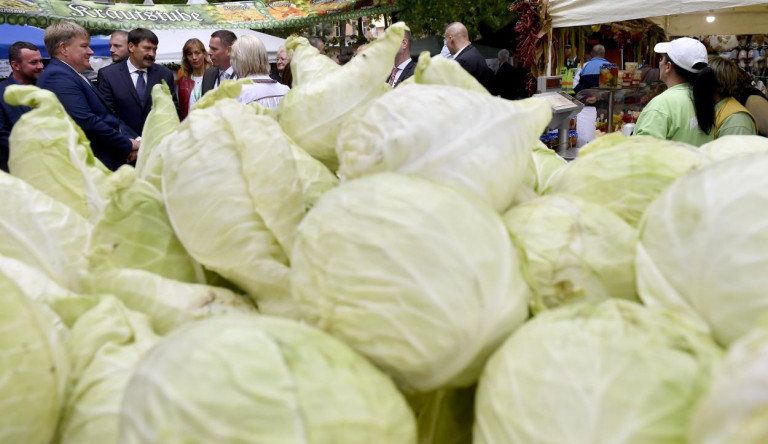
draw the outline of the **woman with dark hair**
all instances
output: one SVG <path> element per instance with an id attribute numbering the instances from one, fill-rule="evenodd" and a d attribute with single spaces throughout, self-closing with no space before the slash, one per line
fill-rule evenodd
<path id="1" fill-rule="evenodd" d="M 659 68 L 660 78 L 668 87 L 666 91 L 652 99 L 642 111 L 635 128 L 634 134 L 654 136 L 658 138 L 688 143 L 696 146 L 700 146 L 714 139 L 715 111 L 715 103 L 714 94 L 716 83 L 714 72 L 707 66 L 708 58 L 706 49 L 701 42 L 690 38 L 681 38 L 670 42 L 660 43 L 655 46 L 654 51 L 663 55 Z"/>
<path id="2" fill-rule="evenodd" d="M 709 65 L 714 71 L 717 83 L 715 91 L 715 138 L 730 135 L 757 135 L 755 117 L 734 97 L 738 94 L 740 70 L 738 66 L 734 61 L 718 56 L 709 56 Z"/>
<path id="3" fill-rule="evenodd" d="M 199 100 L 202 95 L 202 85 L 203 75 L 206 69 L 213 66 L 203 43 L 198 38 L 191 38 L 183 46 L 181 75 L 178 83 L 179 115 L 182 120 L 187 116 L 192 105 Z"/>

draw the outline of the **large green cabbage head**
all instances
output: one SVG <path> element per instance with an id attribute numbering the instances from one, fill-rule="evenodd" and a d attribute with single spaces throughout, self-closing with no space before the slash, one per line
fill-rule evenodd
<path id="1" fill-rule="evenodd" d="M 222 99 L 207 108 L 193 110 L 174 134 L 165 138 L 176 140 L 163 154 L 163 194 L 169 218 L 179 239 L 192 257 L 209 269 L 218 273 L 242 288 L 257 300 L 263 312 L 290 315 L 291 305 L 288 287 L 289 253 L 293 245 L 296 229 L 305 212 L 301 183 L 290 146 L 276 121 L 255 109 L 230 99 Z"/>
<path id="2" fill-rule="evenodd" d="M 700 402 L 694 414 L 690 429 L 689 444 L 763 444 L 768 442 L 768 368 L 768 328 L 763 326 L 754 330 L 730 346 L 724 364 L 712 383 L 707 394 Z"/>
<path id="3" fill-rule="evenodd" d="M 342 68 L 328 56 L 322 54 L 303 37 L 291 36 L 286 41 L 285 46 L 288 51 L 293 51 L 291 63 L 292 87 L 297 87 L 303 84 L 318 80 L 327 75 L 332 74 Z"/>
<path id="4" fill-rule="evenodd" d="M 499 343 L 527 317 L 528 288 L 519 270 L 520 264 L 501 218 L 486 204 L 467 198 L 458 191 L 423 179 L 391 173 L 383 173 L 346 183 L 324 195 L 302 222 L 292 257 L 291 283 L 293 295 L 305 320 L 339 338 L 363 354 L 393 377 L 400 387 L 409 392 L 427 392 L 447 386 L 469 386 L 476 381 L 487 357 Z"/>
<path id="5" fill-rule="evenodd" d="M 653 311 L 633 302 L 614 299 L 598 303 L 586 302 L 561 307 L 538 316 L 513 333 L 488 362 L 479 383 L 475 407 L 474 444 L 502 443 L 557 444 L 610 443 L 615 444 L 686 444 L 686 432 L 694 405 L 705 392 L 713 369 L 720 362 L 721 352 L 710 339 L 671 314 Z"/>
<path id="6" fill-rule="evenodd" d="M 711 157 L 715 161 L 725 160 L 736 156 L 758 154 L 768 153 L 768 138 L 754 135 L 728 135 L 716 139 L 701 146 L 700 150 Z"/>
<path id="7" fill-rule="evenodd" d="M 91 235 L 89 247 L 91 251 L 106 250 L 109 258 L 115 266 L 145 270 L 168 278 L 186 282 L 204 282 L 202 267 L 189 255 L 175 234 L 166 213 L 161 193 L 149 183 L 137 177 L 136 170 L 129 166 L 124 166 L 109 177 L 105 185 L 108 202 L 101 216 L 95 225 Z"/>
<path id="8" fill-rule="evenodd" d="M 524 177 L 531 148 L 551 118 L 551 108 L 545 101 L 538 99 L 511 101 L 451 86 L 418 84 L 401 86 L 372 103 L 365 111 L 346 122 L 338 139 L 338 155 L 341 162 L 339 174 L 342 178 L 351 179 L 378 172 L 391 171 L 427 178 L 462 190 L 486 202 L 499 212 L 506 210 L 510 205 Z"/>
<path id="9" fill-rule="evenodd" d="M 146 177 L 149 173 L 148 165 L 156 165 L 154 160 L 158 154 L 155 150 L 166 136 L 174 131 L 180 123 L 178 114 L 168 85 L 163 82 L 154 86 L 151 91 L 152 97 L 152 108 L 145 121 L 141 144 L 136 163 L 137 174 L 141 177 Z M 153 158 L 153 162 L 148 160 Z"/>
<path id="10" fill-rule="evenodd" d="M 486 88 L 481 84 L 458 63 L 439 54 L 430 58 L 430 52 L 424 51 L 419 56 L 417 65 L 414 72 L 414 82 L 420 84 L 425 84 L 455 86 L 463 89 L 475 91 L 480 93 L 489 94 Z"/>
<path id="11" fill-rule="evenodd" d="M 32 110 L 24 114 L 14 126 L 9 141 L 10 146 L 9 169 L 13 175 L 21 178 L 50 196 L 69 206 L 86 219 L 93 220 L 99 216 L 105 203 L 102 193 L 102 184 L 111 172 L 94 156 L 88 140 L 82 130 L 68 115 L 54 93 L 31 86 L 12 85 L 6 89 L 5 99 L 8 104 L 30 106 Z"/>
<path id="12" fill-rule="evenodd" d="M 282 128 L 288 136 L 311 155 L 325 164 L 330 170 L 335 172 L 338 166 L 338 159 L 336 155 L 336 140 L 343 122 L 360 111 L 366 105 L 391 89 L 385 81 L 392 68 L 394 58 L 403 41 L 406 25 L 401 22 L 389 27 L 383 36 L 371 44 L 362 52 L 338 70 L 304 82 L 304 77 L 298 77 L 302 80 L 289 91 L 278 107 L 278 119 Z M 301 57 L 291 62 L 291 69 L 301 74 Z"/>
<path id="13" fill-rule="evenodd" d="M 69 366 L 63 341 L 65 331 L 60 319 L 42 303 L 34 300 L 25 294 L 25 289 L 0 272 L 0 441 L 4 444 L 51 444 L 66 396 Z"/>
<path id="14" fill-rule="evenodd" d="M 608 148 L 602 148 L 588 155 L 578 158 L 561 171 L 549 185 L 545 193 L 563 193 L 572 194 L 591 202 L 606 206 L 620 216 L 632 226 L 636 226 L 648 205 L 668 186 L 683 175 L 707 165 L 711 160 L 692 146 L 680 143 L 661 140 L 648 136 L 634 136 Z"/>
<path id="15" fill-rule="evenodd" d="M 635 249 L 637 241 L 636 230 L 606 208 L 568 195 L 552 195 L 530 201 L 515 207 L 504 215 L 504 220 L 524 259 L 523 269 L 533 291 L 531 306 L 535 313 L 567 303 L 582 300 L 598 301 L 612 297 L 636 300 L 635 279 Z"/>
<path id="16" fill-rule="evenodd" d="M 256 316 L 227 316 L 191 323 L 166 337 L 141 362 L 125 393 L 122 409 L 121 444 L 242 444 L 265 443 L 301 444 L 416 444 L 416 433 L 414 417 L 403 398 L 388 378 L 342 343 L 315 329 L 289 320 Z"/>
<path id="17" fill-rule="evenodd" d="M 23 180 L 0 171 L 0 210 L 0 254 L 16 259 L 38 269 L 59 285 L 77 291 L 80 272 L 88 267 L 85 254 L 91 228 L 90 224 L 73 209 L 31 186 Z"/>
<path id="18" fill-rule="evenodd" d="M 118 444 L 119 416 L 122 397 L 129 380 L 142 357 L 160 339 L 151 329 L 147 317 L 140 313 L 129 310 L 114 296 L 104 296 L 96 306 L 81 317 L 73 327 L 67 340 L 67 348 L 71 361 L 73 386 L 68 397 L 58 432 L 60 444 L 82 444 L 87 443 Z"/>
<path id="19" fill-rule="evenodd" d="M 716 340 L 723 345 L 728 345 L 768 317 L 768 235 L 766 215 L 768 204 L 768 155 L 751 155 L 715 163 L 709 167 L 681 179 L 665 191 L 648 209 L 639 229 L 639 243 L 637 251 L 637 271 L 639 295 L 647 305 L 660 306 L 688 315 L 706 329 L 710 329 Z"/>

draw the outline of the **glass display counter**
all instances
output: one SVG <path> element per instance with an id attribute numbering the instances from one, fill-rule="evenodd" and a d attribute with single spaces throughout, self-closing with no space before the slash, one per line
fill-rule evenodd
<path id="1" fill-rule="evenodd" d="M 606 133 L 621 130 L 621 126 L 625 123 L 636 122 L 641 111 L 650 100 L 665 90 L 667 86 L 663 83 L 657 83 L 649 86 L 614 88 L 595 88 L 585 89 L 576 94 L 575 98 L 587 106 L 595 107 L 597 111 L 596 129 Z"/>

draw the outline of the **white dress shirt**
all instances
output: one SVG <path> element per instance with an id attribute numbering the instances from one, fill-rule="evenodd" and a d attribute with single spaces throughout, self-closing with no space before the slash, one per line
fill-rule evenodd
<path id="1" fill-rule="evenodd" d="M 147 69 L 143 69 L 137 68 L 132 64 L 130 59 L 131 58 L 127 59 L 127 64 L 128 70 L 132 80 L 134 87 L 136 86 L 139 75 L 138 74 L 139 69 L 144 72 L 144 76 L 145 84 L 148 84 Z"/>
<path id="2" fill-rule="evenodd" d="M 405 68 L 411 60 L 412 59 L 408 58 L 402 63 L 395 68 L 397 68 L 397 72 L 394 79 L 392 83 L 393 85 L 397 84 Z"/>

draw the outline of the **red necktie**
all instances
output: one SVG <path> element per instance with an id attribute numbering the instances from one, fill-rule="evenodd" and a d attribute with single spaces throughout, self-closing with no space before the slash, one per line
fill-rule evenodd
<path id="1" fill-rule="evenodd" d="M 392 72 L 391 75 L 389 82 L 390 85 L 394 86 L 397 73 L 398 73 L 399 69 L 398 67 L 395 67 Z"/>

